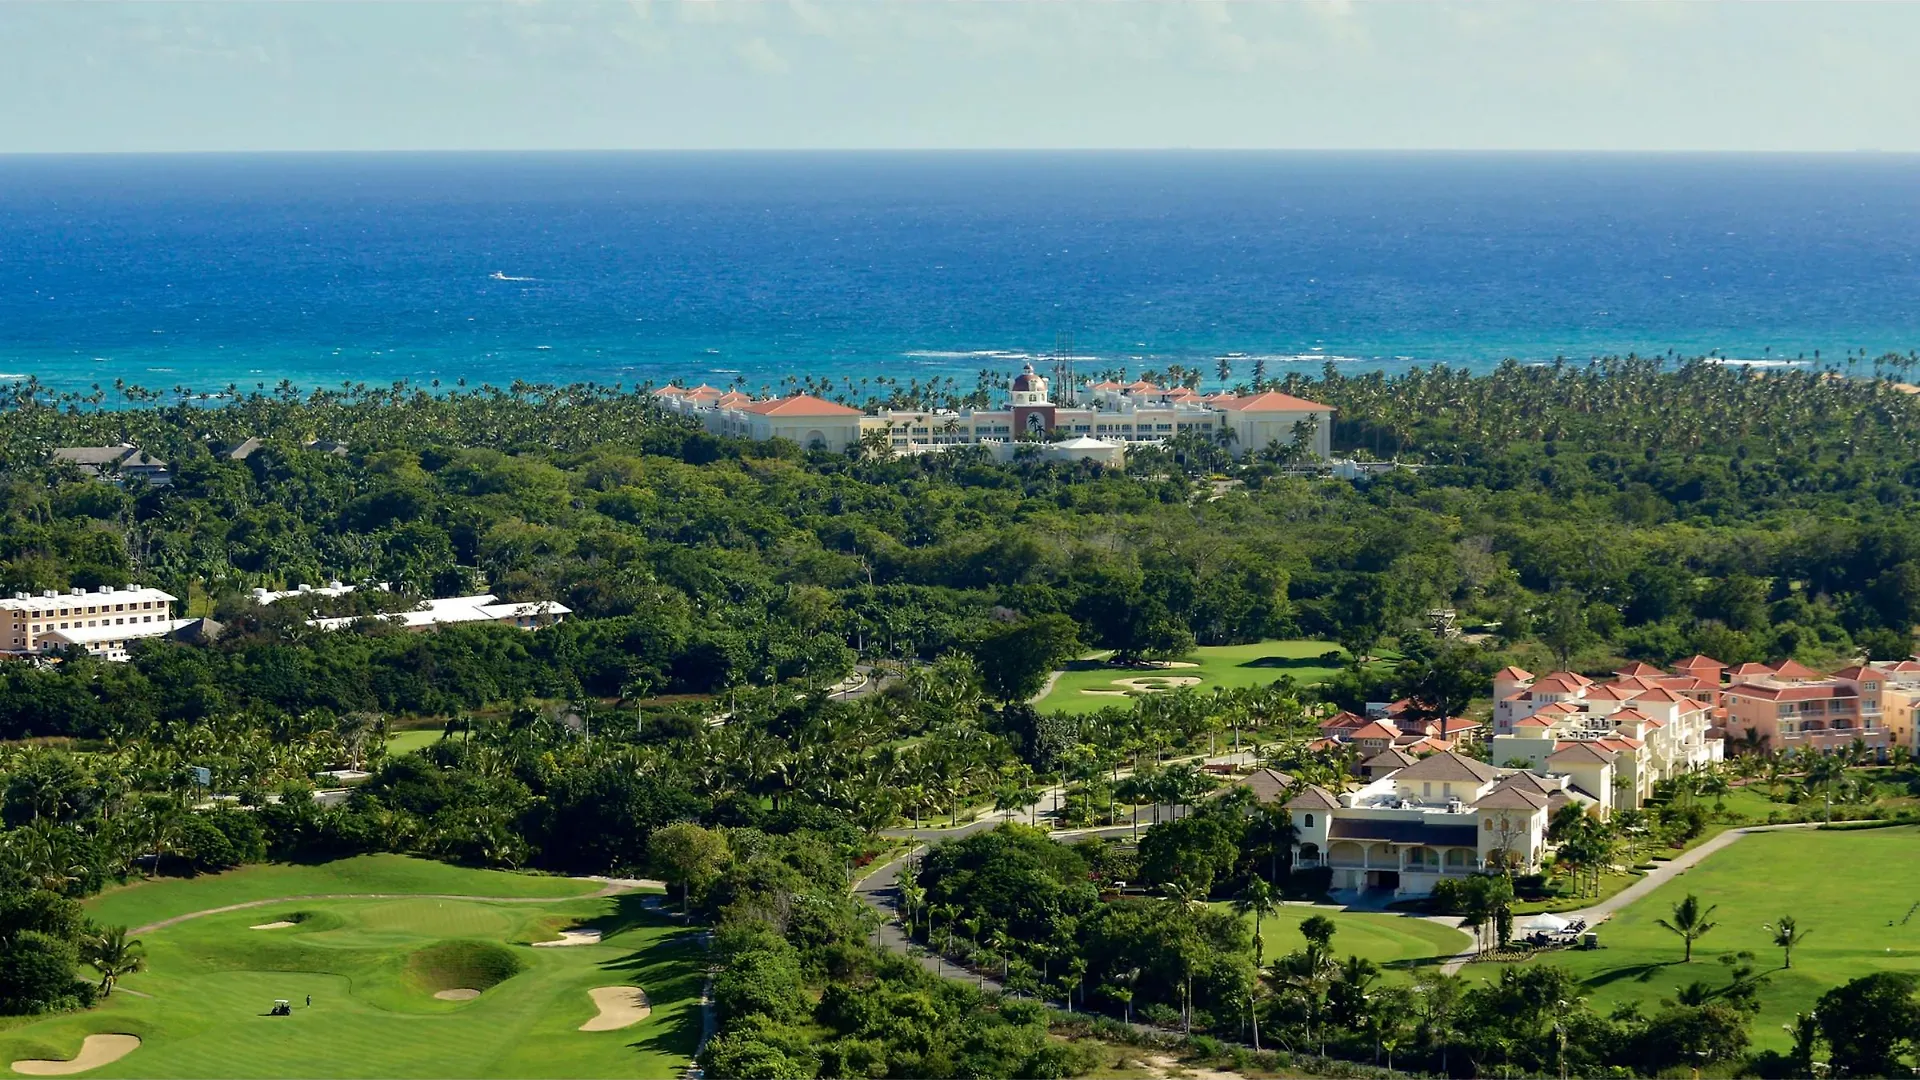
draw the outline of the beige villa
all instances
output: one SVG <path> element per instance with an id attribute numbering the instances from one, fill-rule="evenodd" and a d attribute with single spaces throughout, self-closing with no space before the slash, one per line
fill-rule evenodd
<path id="1" fill-rule="evenodd" d="M 1317 786 L 1307 786 L 1285 804 L 1296 830 L 1295 866 L 1306 868 L 1325 866 L 1333 871 L 1332 888 L 1338 891 L 1384 890 L 1396 897 L 1424 897 L 1441 880 L 1499 868 L 1538 869 L 1547 855 L 1547 826 L 1553 813 L 1567 804 L 1593 805 L 1598 799 L 1565 772 L 1501 769 L 1462 755 L 1443 751 L 1387 772 L 1354 791 L 1335 794 Z"/>

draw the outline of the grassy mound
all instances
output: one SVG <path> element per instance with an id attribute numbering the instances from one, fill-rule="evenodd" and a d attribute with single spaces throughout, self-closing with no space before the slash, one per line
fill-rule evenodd
<path id="1" fill-rule="evenodd" d="M 413 952 L 406 960 L 406 976 L 409 983 L 429 993 L 455 989 L 486 990 L 521 971 L 522 961 L 509 949 L 495 942 L 466 940 L 441 942 Z"/>

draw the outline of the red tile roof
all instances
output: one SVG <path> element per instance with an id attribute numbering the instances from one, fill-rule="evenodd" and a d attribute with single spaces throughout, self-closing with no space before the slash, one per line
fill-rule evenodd
<path id="1" fill-rule="evenodd" d="M 1616 735 L 1596 740 L 1597 745 L 1614 752 L 1627 749 L 1638 749 L 1645 745 L 1643 741 L 1637 738 Z"/>
<path id="2" fill-rule="evenodd" d="M 1858 694 L 1852 687 L 1832 684 L 1821 684 L 1782 686 L 1763 686 L 1747 684 L 1729 688 L 1727 692 L 1730 697 L 1748 697 L 1771 701 L 1798 701 L 1834 698 L 1857 698 Z"/>
<path id="3" fill-rule="evenodd" d="M 1524 682 L 1533 678 L 1532 674 L 1516 666 L 1510 665 L 1494 673 L 1493 679 L 1497 681 L 1513 681 Z"/>
<path id="4" fill-rule="evenodd" d="M 1322 722 L 1319 726 L 1322 731 L 1330 731 L 1361 727 L 1366 725 L 1367 721 L 1363 716 L 1344 710 Z"/>
<path id="5" fill-rule="evenodd" d="M 1775 677 L 1795 679 L 1816 679 L 1822 677 L 1820 673 L 1790 658 L 1783 661 L 1774 671 Z"/>
<path id="6" fill-rule="evenodd" d="M 1657 676 L 1667 674 L 1662 669 L 1643 662 L 1633 662 L 1615 671 L 1615 675 L 1626 676 Z"/>
<path id="7" fill-rule="evenodd" d="M 1602 684 L 1587 690 L 1586 699 L 1594 701 L 1622 701 L 1631 700 L 1641 690 L 1610 684 Z"/>
<path id="8" fill-rule="evenodd" d="M 1634 696 L 1636 701 L 1682 702 L 1686 700 L 1664 687 L 1657 686 Z"/>
<path id="9" fill-rule="evenodd" d="M 743 407 L 743 411 L 769 416 L 793 417 L 806 416 L 833 417 L 852 417 L 861 415 L 861 411 L 805 394 L 796 394 L 790 397 L 758 402 Z"/>
<path id="10" fill-rule="evenodd" d="M 1399 737 L 1402 733 L 1396 726 L 1382 721 L 1375 721 L 1352 731 L 1348 738 L 1353 740 L 1368 739 L 1393 739 Z"/>
<path id="11" fill-rule="evenodd" d="M 1333 411 L 1331 407 L 1277 391 L 1266 391 L 1258 394 L 1228 400 L 1214 399 L 1213 404 L 1218 408 L 1236 412 L 1278 412 Z"/>
<path id="12" fill-rule="evenodd" d="M 1855 681 L 1871 678 L 1884 680 L 1888 677 L 1888 673 L 1872 666 L 1854 665 L 1835 672 L 1829 677 L 1836 679 Z"/>
<path id="13" fill-rule="evenodd" d="M 1727 665 L 1703 654 L 1696 654 L 1691 657 L 1674 665 L 1675 671 L 1689 671 L 1709 668 L 1724 669 Z"/>
<path id="14" fill-rule="evenodd" d="M 1748 677 L 1761 677 L 1773 675 L 1773 668 L 1761 663 L 1748 662 L 1740 664 L 1732 669 L 1729 674 L 1735 678 Z"/>

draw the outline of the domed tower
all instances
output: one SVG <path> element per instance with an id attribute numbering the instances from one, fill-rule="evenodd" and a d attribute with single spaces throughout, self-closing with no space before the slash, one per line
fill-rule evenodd
<path id="1" fill-rule="evenodd" d="M 1049 404 L 1049 390 L 1048 381 L 1036 373 L 1031 363 L 1023 364 L 1023 370 L 1012 382 L 1009 397 L 1010 404 L 1014 406 L 1036 406 Z"/>

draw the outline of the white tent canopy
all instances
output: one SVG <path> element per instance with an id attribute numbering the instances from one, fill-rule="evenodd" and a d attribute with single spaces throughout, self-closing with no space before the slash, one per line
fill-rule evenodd
<path id="1" fill-rule="evenodd" d="M 1542 913 L 1535 915 L 1518 924 L 1517 929 L 1524 931 L 1543 931 L 1554 933 L 1564 931 L 1571 925 L 1569 921 L 1551 913 Z"/>

